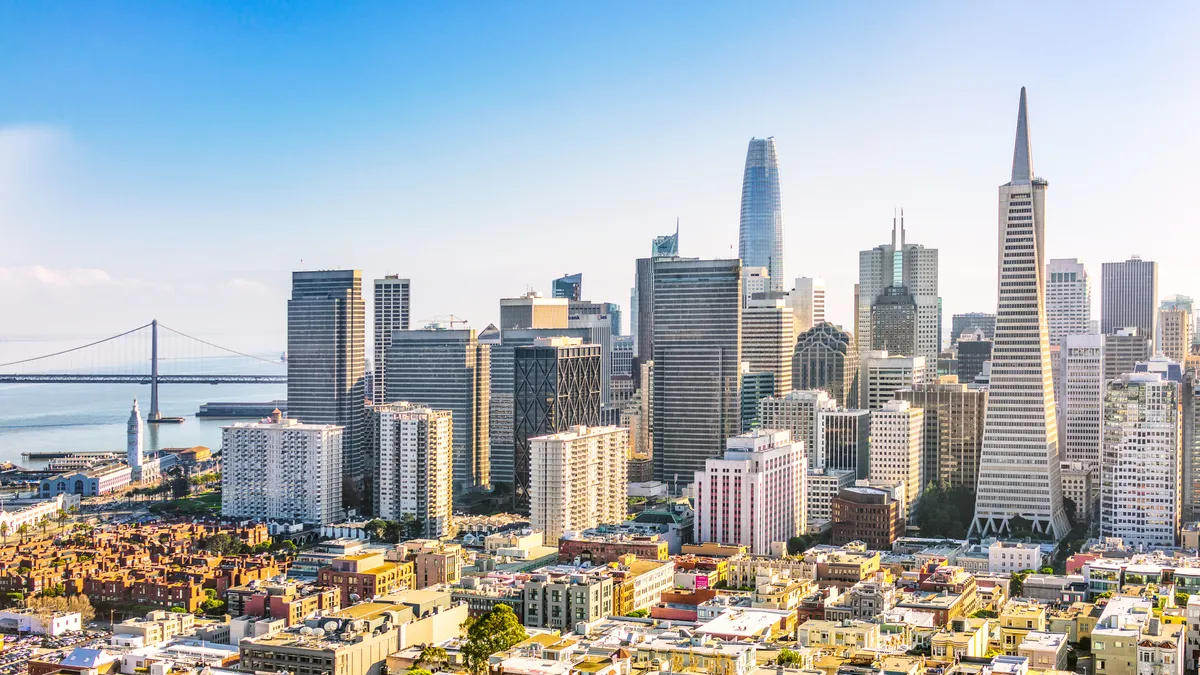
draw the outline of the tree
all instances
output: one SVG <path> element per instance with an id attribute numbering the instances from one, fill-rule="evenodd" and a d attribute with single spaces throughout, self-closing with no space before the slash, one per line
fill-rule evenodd
<path id="1" fill-rule="evenodd" d="M 506 650 L 527 638 L 527 633 L 510 606 L 497 604 L 490 611 L 476 618 L 469 618 L 463 624 L 467 637 L 462 646 L 461 651 L 466 661 L 467 670 L 476 675 L 481 675 L 487 671 L 489 657 L 493 654 Z"/>
<path id="2" fill-rule="evenodd" d="M 187 613 L 186 609 L 181 606 L 173 606 L 168 610 L 173 613 Z"/>
<path id="3" fill-rule="evenodd" d="M 949 488 L 941 484 L 930 484 L 916 503 L 915 518 L 923 536 L 928 537 L 943 536 L 957 538 L 965 538 L 974 514 L 975 493 L 966 487 Z"/>
<path id="4" fill-rule="evenodd" d="M 1021 597 L 1023 591 L 1023 582 L 1033 570 L 1024 570 L 1018 572 L 1012 573 L 1010 577 L 1009 594 L 1011 598 Z"/>
<path id="5" fill-rule="evenodd" d="M 400 523 L 404 540 L 408 540 L 420 538 L 424 533 L 424 525 L 414 514 L 405 513 Z"/>
<path id="6" fill-rule="evenodd" d="M 1054 574 L 1054 567 L 1046 566 L 1039 569 L 1038 572 L 1040 574 Z"/>
<path id="7" fill-rule="evenodd" d="M 649 612 L 645 609 L 638 609 L 632 611 L 625 615 L 626 617 L 635 618 L 644 618 L 648 616 Z"/>
<path id="8" fill-rule="evenodd" d="M 3 540 L 4 545 L 8 544 L 7 543 L 7 538 L 10 532 L 10 527 L 8 521 L 3 521 L 5 522 L 0 522 L 0 536 Z"/>
<path id="9" fill-rule="evenodd" d="M 240 551 L 243 545 L 240 539 L 234 535 L 226 532 L 219 532 L 199 541 L 199 549 L 223 556 L 234 555 Z"/>
<path id="10" fill-rule="evenodd" d="M 1063 504 L 1069 524 L 1073 530 L 1075 528 L 1080 524 L 1077 521 L 1077 517 L 1078 511 L 1076 503 L 1069 497 L 1063 497 Z"/>
<path id="11" fill-rule="evenodd" d="M 170 482 L 170 487 L 173 500 L 174 499 L 179 499 L 188 496 L 190 493 L 190 485 L 187 479 L 182 477 L 175 477 Z"/>
<path id="12" fill-rule="evenodd" d="M 413 668 L 407 671 L 407 675 L 432 675 L 431 671 L 423 668 Z"/>
<path id="13" fill-rule="evenodd" d="M 59 508 L 56 514 L 56 517 L 59 523 L 59 526 L 62 527 L 68 519 L 69 515 L 65 509 Z"/>
<path id="14" fill-rule="evenodd" d="M 1188 593 L 1181 591 L 1176 592 L 1174 597 L 1175 605 L 1179 607 L 1185 607 L 1188 605 L 1189 597 L 1190 597 Z"/>
<path id="15" fill-rule="evenodd" d="M 23 523 L 18 527 L 17 532 L 21 539 L 22 543 L 26 540 L 31 530 L 31 529 L 28 523 Z"/>
<path id="16" fill-rule="evenodd" d="M 439 671 L 448 661 L 448 655 L 445 649 L 431 644 L 427 644 L 422 647 L 414 666 L 427 666 L 434 671 Z"/>
<path id="17" fill-rule="evenodd" d="M 799 652 L 784 648 L 780 652 L 775 662 L 780 666 L 802 666 L 803 660 Z"/>

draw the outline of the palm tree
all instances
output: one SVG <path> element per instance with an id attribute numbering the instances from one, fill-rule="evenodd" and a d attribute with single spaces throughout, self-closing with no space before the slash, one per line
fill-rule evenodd
<path id="1" fill-rule="evenodd" d="M 69 517 L 69 515 L 66 510 L 62 509 L 58 509 L 56 516 L 59 523 L 60 528 L 63 526 Z"/>
<path id="2" fill-rule="evenodd" d="M 17 532 L 21 538 L 23 544 L 31 530 L 31 529 L 28 523 L 23 523 L 18 527 Z"/>
<path id="3" fill-rule="evenodd" d="M 3 540 L 4 545 L 8 544 L 7 543 L 7 538 L 9 534 L 10 530 L 10 526 L 9 522 L 5 521 L 0 523 L 0 536 Z"/>

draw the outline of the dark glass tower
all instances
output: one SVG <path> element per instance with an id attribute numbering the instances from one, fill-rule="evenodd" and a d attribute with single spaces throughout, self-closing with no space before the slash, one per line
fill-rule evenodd
<path id="1" fill-rule="evenodd" d="M 288 302 L 288 416 L 309 424 L 335 424 L 343 427 L 343 504 L 347 507 L 360 508 L 367 493 L 367 470 L 365 458 L 366 397 L 365 380 L 365 304 L 362 294 L 361 272 L 357 270 L 294 272 L 291 298 Z"/>
<path id="2" fill-rule="evenodd" d="M 530 439 L 567 430 L 574 425 L 598 426 L 600 422 L 601 398 L 600 390 L 601 346 L 567 338 L 538 339 L 535 345 L 515 348 L 514 354 L 513 434 L 514 462 L 514 508 L 521 513 L 529 513 L 530 461 Z"/>
<path id="3" fill-rule="evenodd" d="M 770 277 L 771 290 L 784 292 L 783 251 L 783 231 L 778 160 L 774 138 L 765 139 L 752 138 L 749 143 L 745 165 L 740 215 L 739 256 L 744 267 L 767 267 Z"/>

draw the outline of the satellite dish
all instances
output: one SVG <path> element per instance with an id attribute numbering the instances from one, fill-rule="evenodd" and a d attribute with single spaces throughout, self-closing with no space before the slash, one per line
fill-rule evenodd
<path id="1" fill-rule="evenodd" d="M 362 598 L 357 594 L 353 593 L 349 595 L 349 597 L 352 602 L 357 602 Z"/>
<path id="2" fill-rule="evenodd" d="M 329 632 L 336 631 L 338 624 L 336 621 L 327 621 L 323 626 L 324 630 Z"/>
<path id="3" fill-rule="evenodd" d="M 312 633 L 315 637 L 319 639 L 325 637 L 326 631 L 320 628 L 315 628 L 317 629 L 312 629 Z"/>
<path id="4" fill-rule="evenodd" d="M 303 635 L 313 635 L 314 629 L 307 626 L 303 626 L 299 632 Z"/>

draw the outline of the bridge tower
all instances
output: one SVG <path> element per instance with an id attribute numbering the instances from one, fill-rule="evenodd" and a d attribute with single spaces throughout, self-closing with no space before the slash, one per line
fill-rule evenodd
<path id="1" fill-rule="evenodd" d="M 148 421 L 154 423 L 161 421 L 161 416 L 159 408 L 158 387 L 158 347 L 157 343 L 158 331 L 158 324 L 156 318 L 151 321 L 151 383 L 151 401 L 150 412 L 148 416 Z"/>

